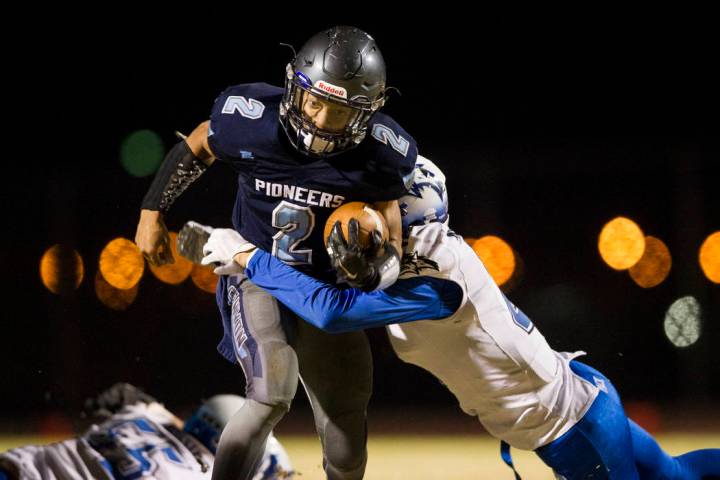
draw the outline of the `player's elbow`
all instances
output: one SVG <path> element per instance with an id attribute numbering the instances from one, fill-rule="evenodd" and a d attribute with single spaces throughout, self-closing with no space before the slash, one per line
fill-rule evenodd
<path id="1" fill-rule="evenodd" d="M 209 166 L 214 162 L 215 156 L 209 146 L 208 139 L 210 121 L 208 120 L 198 125 L 185 140 L 192 151 L 202 162 Z"/>
<path id="2" fill-rule="evenodd" d="M 330 310 L 325 312 L 324 312 L 320 319 L 319 328 L 325 332 L 333 334 L 338 333 L 343 333 L 349 331 L 347 327 L 347 323 L 343 321 L 343 317 L 342 312 L 335 310 Z"/>
<path id="3" fill-rule="evenodd" d="M 334 311 L 328 311 L 323 313 L 319 320 L 319 324 L 318 327 L 322 330 L 327 333 L 338 333 L 338 317 Z"/>

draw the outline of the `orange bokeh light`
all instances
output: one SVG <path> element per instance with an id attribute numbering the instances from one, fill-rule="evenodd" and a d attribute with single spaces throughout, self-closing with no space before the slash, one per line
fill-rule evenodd
<path id="1" fill-rule="evenodd" d="M 116 238 L 107 244 L 101 253 L 99 263 L 99 269 L 104 279 L 112 286 L 121 290 L 126 290 L 135 286 L 140 280 L 144 272 L 144 259 L 138 247 L 130 240 L 123 238 Z"/>
<path id="2" fill-rule="evenodd" d="M 644 252 L 640 260 L 628 270 L 631 277 L 637 284 L 643 288 L 651 288 L 656 286 L 663 282 L 667 277 L 670 271 L 672 264 L 672 259 L 668 248 L 663 241 L 655 237 L 647 236 L 645 239 L 645 247 Z"/>
<path id="3" fill-rule="evenodd" d="M 714 283 L 720 283 L 720 231 L 717 231 L 708 236 L 701 246 L 699 254 L 699 262 L 704 273 L 709 280 Z"/>
<path id="4" fill-rule="evenodd" d="M 617 217 L 605 225 L 600 234 L 598 242 L 598 248 L 601 256 L 606 263 L 612 268 L 618 270 L 624 270 L 629 268 L 636 264 L 642 256 L 645 249 L 645 236 L 640 228 L 636 223 L 629 219 L 624 217 Z"/>
<path id="5" fill-rule="evenodd" d="M 171 251 L 175 263 L 159 266 L 155 266 L 149 263 L 149 267 L 153 274 L 162 282 L 174 285 L 182 283 L 190 274 L 193 268 L 193 264 L 187 259 L 179 254 L 177 250 L 177 233 L 173 232 L 169 232 Z"/>
<path id="6" fill-rule="evenodd" d="M 98 298 L 105 306 L 114 310 L 122 311 L 127 309 L 136 299 L 140 283 L 136 283 L 132 288 L 124 290 L 118 289 L 109 284 L 103 277 L 100 271 L 98 271 L 95 278 L 95 291 Z"/>
<path id="7" fill-rule="evenodd" d="M 47 289 L 53 293 L 58 294 L 67 294 L 77 289 L 84 278 L 84 264 L 81 256 L 75 249 L 57 244 L 47 250 L 41 258 L 39 270 L 41 280 Z"/>
<path id="8" fill-rule="evenodd" d="M 193 283 L 200 289 L 209 293 L 215 293 L 217 284 L 219 277 L 213 273 L 213 267 L 194 264 L 190 275 Z"/>
<path id="9" fill-rule="evenodd" d="M 485 236 L 480 238 L 473 243 L 472 247 L 498 286 L 501 286 L 511 278 L 515 270 L 516 264 L 515 256 L 510 246 L 505 241 L 498 237 L 494 236 Z"/>

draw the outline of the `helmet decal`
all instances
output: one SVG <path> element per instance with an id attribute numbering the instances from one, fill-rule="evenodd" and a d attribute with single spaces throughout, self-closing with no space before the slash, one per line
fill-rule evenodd
<path id="1" fill-rule="evenodd" d="M 328 83 L 322 80 L 318 80 L 314 86 L 318 89 L 341 98 L 347 99 L 347 91 L 345 88 Z"/>
<path id="2" fill-rule="evenodd" d="M 297 77 L 301 85 L 305 88 L 309 88 L 313 85 L 311 81 L 306 75 L 299 71 L 298 71 L 294 73 Z"/>

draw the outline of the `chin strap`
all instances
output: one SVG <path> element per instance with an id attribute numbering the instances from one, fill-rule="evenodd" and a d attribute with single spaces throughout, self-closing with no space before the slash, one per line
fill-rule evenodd
<path id="1" fill-rule="evenodd" d="M 333 153 L 337 142 L 326 140 L 313 133 L 301 130 L 297 133 L 302 136 L 303 144 L 308 151 L 317 154 L 326 154 Z"/>

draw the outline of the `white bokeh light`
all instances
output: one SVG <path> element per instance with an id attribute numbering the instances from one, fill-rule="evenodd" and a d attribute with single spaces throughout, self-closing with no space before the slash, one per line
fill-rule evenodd
<path id="1" fill-rule="evenodd" d="M 701 308 L 699 302 L 692 296 L 686 296 L 677 300 L 671 305 L 666 313 L 664 323 L 664 330 L 667 337 L 676 347 L 686 347 L 695 343 L 701 335 Z"/>

